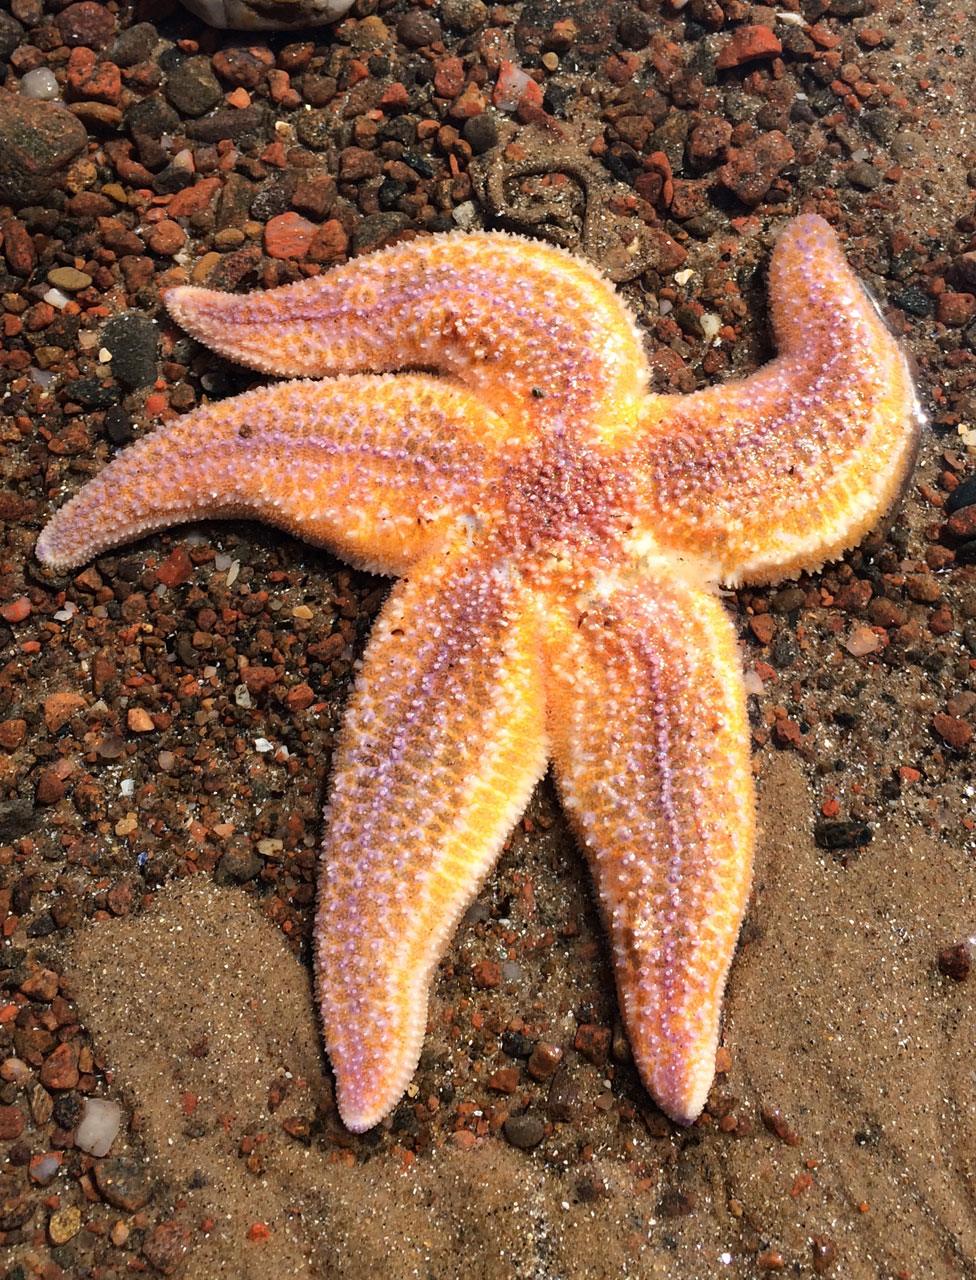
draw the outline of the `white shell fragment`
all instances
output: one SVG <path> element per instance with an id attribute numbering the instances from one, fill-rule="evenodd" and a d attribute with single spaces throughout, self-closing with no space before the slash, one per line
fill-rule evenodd
<path id="1" fill-rule="evenodd" d="M 353 0 L 183 0 L 184 6 L 215 28 L 243 30 L 287 30 L 320 25 L 334 21 L 345 14 L 352 6 Z"/>
<path id="2" fill-rule="evenodd" d="M 108 1153 L 120 1128 L 121 1118 L 121 1110 L 118 1104 L 110 1100 L 94 1098 L 85 1098 L 82 1118 L 75 1133 L 75 1144 L 77 1148 L 96 1157 L 103 1157 Z"/>

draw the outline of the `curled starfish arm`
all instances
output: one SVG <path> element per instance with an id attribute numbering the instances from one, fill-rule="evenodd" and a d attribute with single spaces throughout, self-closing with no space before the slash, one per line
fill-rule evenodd
<path id="1" fill-rule="evenodd" d="M 585 849 L 609 935 L 622 1014 L 640 1077 L 663 1110 L 679 1123 L 691 1123 L 701 1111 L 713 1078 L 723 990 L 749 891 L 754 834 L 754 805 L 744 693 L 734 630 L 715 595 L 662 576 L 651 582 L 609 584 L 587 596 L 567 596 L 557 622 L 548 632 L 549 718 L 555 774 L 561 797 Z"/>
<path id="2" fill-rule="evenodd" d="M 425 1029 L 428 990 L 434 970 L 460 918 L 488 872 L 546 766 L 547 747 L 541 663 L 534 616 L 519 582 L 469 549 L 454 546 L 422 563 L 394 588 L 376 624 L 347 714 L 334 764 L 323 851 L 315 936 L 317 984 L 326 1044 L 336 1077 L 339 1112 L 348 1128 L 361 1132 L 380 1121 L 398 1101 L 417 1065 Z"/>
<path id="3" fill-rule="evenodd" d="M 914 462 L 921 414 L 906 359 L 873 302 L 851 270 L 829 225 L 816 215 L 806 215 L 793 220 L 779 237 L 770 263 L 769 286 L 773 327 L 780 355 L 753 376 L 691 395 L 647 399 L 640 450 L 647 488 L 646 519 L 664 545 L 701 558 L 714 578 L 729 584 L 768 582 L 816 568 L 860 541 L 898 497 Z"/>
<path id="4" fill-rule="evenodd" d="M 595 417 L 609 425 L 633 422 L 648 378 L 641 340 L 630 313 L 605 279 L 591 265 L 549 245 L 512 236 L 461 232 L 421 238 L 387 248 L 308 280 L 243 296 L 186 286 L 168 291 L 165 300 L 171 315 L 196 338 L 228 358 L 269 373 L 318 377 L 352 372 L 423 368 L 450 375 L 483 394 L 491 407 L 540 427 L 563 421 L 577 426 Z"/>
<path id="5" fill-rule="evenodd" d="M 37 541 L 37 556 L 58 569 L 77 565 L 107 548 L 179 522 L 210 517 L 253 516 L 292 531 L 307 540 L 323 544 L 361 567 L 385 573 L 400 573 L 445 538 L 450 527 L 465 518 L 476 523 L 493 515 L 493 493 L 508 429 L 468 391 L 416 373 L 397 378 L 364 376 L 275 384 L 197 410 L 154 432 L 121 454 L 54 516 Z"/>

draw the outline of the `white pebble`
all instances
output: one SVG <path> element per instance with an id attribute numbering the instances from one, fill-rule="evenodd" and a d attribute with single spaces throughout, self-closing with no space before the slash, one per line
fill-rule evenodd
<path id="1" fill-rule="evenodd" d="M 60 98 L 60 88 L 53 71 L 45 67 L 39 67 L 25 73 L 20 82 L 21 95 L 28 98 L 40 100 L 54 100 Z"/>
<path id="2" fill-rule="evenodd" d="M 105 1156 L 109 1151 L 120 1127 L 121 1119 L 121 1110 L 117 1103 L 107 1099 L 85 1098 L 82 1118 L 75 1133 L 75 1144 L 80 1150 L 97 1157 Z"/>

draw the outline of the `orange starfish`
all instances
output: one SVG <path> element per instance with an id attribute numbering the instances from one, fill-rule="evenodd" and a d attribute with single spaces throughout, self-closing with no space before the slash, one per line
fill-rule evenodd
<path id="1" fill-rule="evenodd" d="M 274 384 L 198 410 L 132 446 L 53 517 L 36 546 L 39 559 L 62 569 L 151 530 L 198 517 L 254 515 L 326 545 L 361 567 L 401 576 L 378 618 L 341 734 L 328 804 L 315 939 L 318 995 L 344 1123 L 357 1132 L 378 1123 L 398 1101 L 418 1063 L 432 971 L 551 758 L 562 800 L 586 851 L 609 934 L 622 1013 L 640 1076 L 664 1111 L 681 1123 L 700 1114 L 713 1076 L 723 990 L 749 890 L 754 836 L 754 804 L 744 692 L 734 628 L 714 589 L 716 583 L 769 582 L 814 568 L 856 543 L 898 495 L 912 464 L 920 415 L 906 361 L 821 218 L 804 215 L 783 231 L 769 266 L 772 315 L 780 355 L 749 379 L 686 396 L 650 396 L 640 336 L 626 307 L 592 266 L 541 243 L 495 234 L 454 234 L 410 241 L 296 285 L 243 297 L 186 287 L 167 295 L 168 310 L 193 335 L 223 355 L 268 372 L 322 380 Z"/>

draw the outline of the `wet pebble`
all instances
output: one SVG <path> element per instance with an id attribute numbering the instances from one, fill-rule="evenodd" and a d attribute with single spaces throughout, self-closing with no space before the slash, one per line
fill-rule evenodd
<path id="1" fill-rule="evenodd" d="M 102 331 L 101 343 L 112 355 L 112 374 L 128 388 L 135 389 L 152 385 L 157 375 L 157 358 L 159 339 L 159 331 L 154 321 L 142 312 L 126 311 L 110 319 Z"/>
<path id="2" fill-rule="evenodd" d="M 175 109 L 182 115 L 195 118 L 202 116 L 218 104 L 223 96 L 220 85 L 213 72 L 208 58 L 194 56 L 185 59 L 168 73 L 165 88 L 166 97 Z"/>
<path id="3" fill-rule="evenodd" d="M 110 42 L 116 31 L 116 19 L 108 6 L 95 0 L 79 0 L 79 3 L 70 4 L 55 16 L 55 23 L 64 44 L 70 47 L 84 47 L 96 50 L 102 49 Z"/>
<path id="4" fill-rule="evenodd" d="M 436 16 L 419 9 L 410 9 L 397 23 L 396 31 L 398 39 L 409 48 L 420 48 L 431 44 L 441 39 L 441 28 Z"/>
<path id="5" fill-rule="evenodd" d="M 23 25 L 13 16 L 5 12 L 0 12 L 0 64 L 8 61 L 12 53 L 24 41 L 25 33 Z"/>
<path id="6" fill-rule="evenodd" d="M 63 171 L 87 147 L 87 134 L 83 125 L 65 108 L 54 103 L 0 94 L 0 199 L 16 206 L 43 201 L 62 179 Z"/>
<path id="7" fill-rule="evenodd" d="M 22 96 L 29 99 L 51 101 L 60 98 L 61 90 L 57 79 L 52 69 L 45 67 L 38 67 L 26 73 L 21 80 L 20 88 Z"/>

